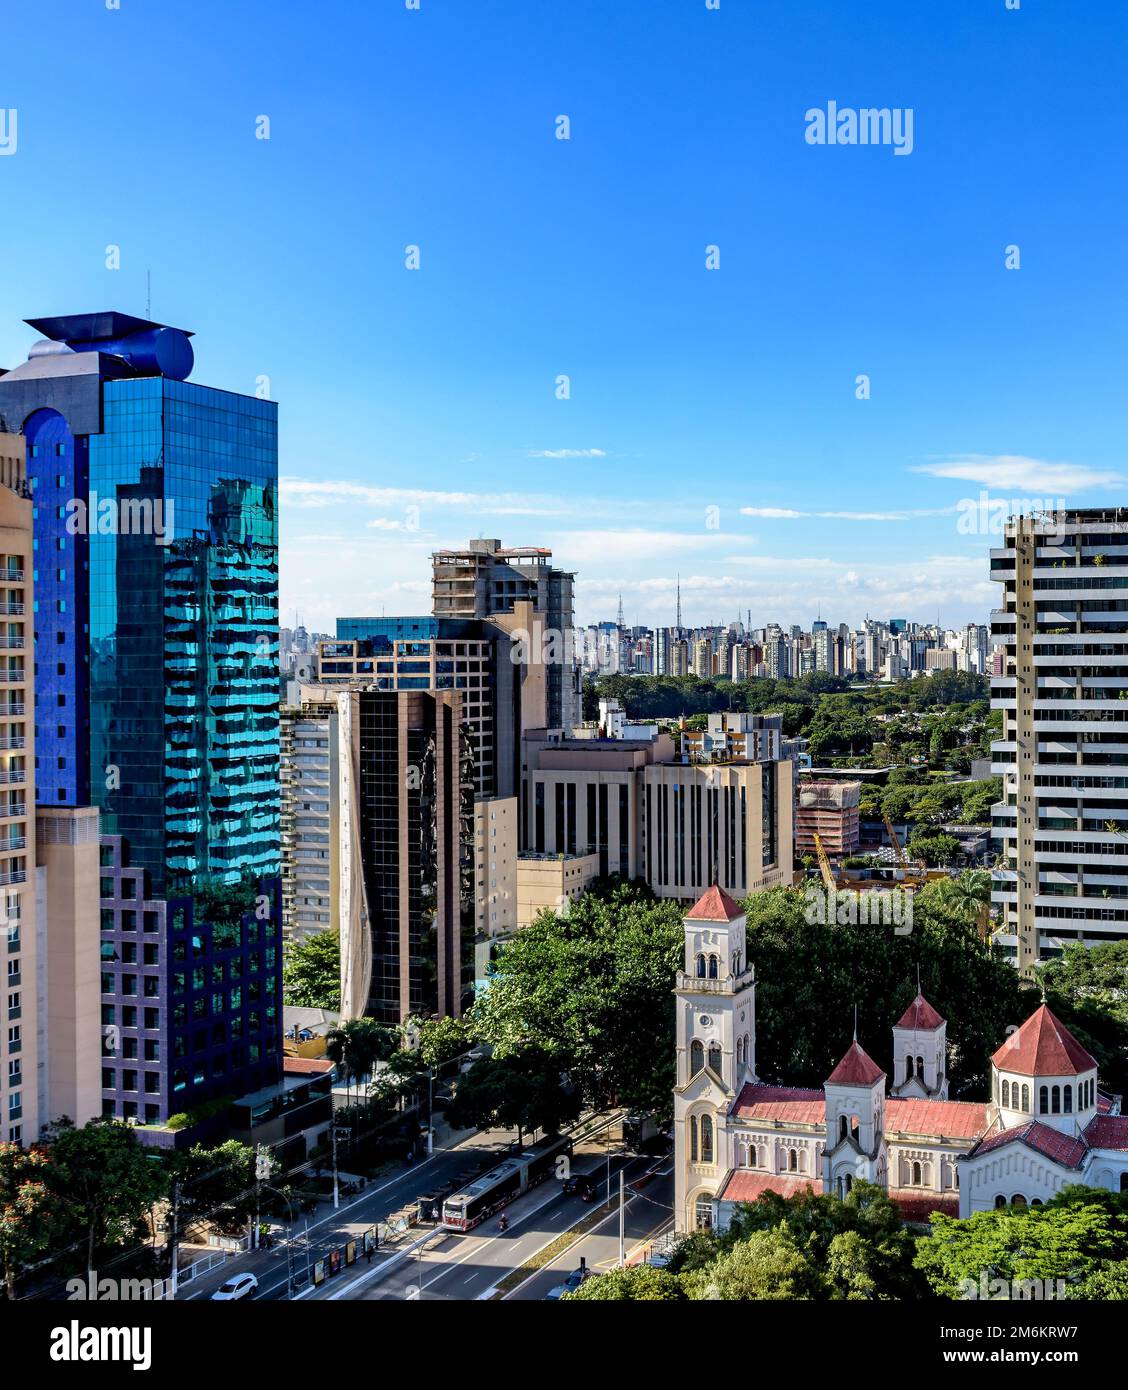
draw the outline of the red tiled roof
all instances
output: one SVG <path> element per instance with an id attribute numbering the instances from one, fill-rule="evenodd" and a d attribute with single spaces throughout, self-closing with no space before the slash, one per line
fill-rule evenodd
<path id="1" fill-rule="evenodd" d="M 744 915 L 741 907 L 718 885 L 714 884 L 704 893 L 687 915 L 687 920 L 727 922 Z"/>
<path id="2" fill-rule="evenodd" d="M 989 1106 L 983 1103 L 954 1101 L 934 1101 L 912 1098 L 889 1098 L 886 1103 L 885 1131 L 925 1136 L 970 1139 L 976 1139 L 986 1131 L 989 1121 Z"/>
<path id="3" fill-rule="evenodd" d="M 1033 1076 L 1075 1075 L 1096 1068 L 1096 1062 L 1044 1003 L 1022 1025 L 992 1056 L 992 1062 L 999 1070 Z"/>
<path id="4" fill-rule="evenodd" d="M 895 1026 L 900 1029 L 908 1029 L 920 1031 L 928 1031 L 943 1027 L 944 1020 L 919 991 Z"/>
<path id="5" fill-rule="evenodd" d="M 959 1200 L 956 1194 L 930 1195 L 915 1189 L 891 1189 L 888 1195 L 897 1206 L 904 1221 L 909 1222 L 927 1223 L 929 1217 L 932 1212 L 939 1212 L 956 1217 L 959 1213 Z"/>
<path id="6" fill-rule="evenodd" d="M 1044 1156 L 1067 1167 L 1077 1168 L 1087 1151 L 1085 1139 L 1068 1135 L 1034 1120 L 1020 1126 L 995 1133 L 982 1140 L 972 1152 L 977 1155 L 1020 1141 Z"/>
<path id="7" fill-rule="evenodd" d="M 284 1061 L 284 1073 L 291 1074 L 321 1074 L 331 1071 L 335 1065 L 330 1059 L 293 1056 L 285 1056 Z"/>
<path id="8" fill-rule="evenodd" d="M 820 1180 L 763 1173 L 746 1169 L 732 1171 L 718 1197 L 722 1200 L 744 1202 L 755 1201 L 763 1192 L 776 1192 L 785 1197 L 792 1197 L 809 1188 L 817 1195 L 821 1194 L 823 1185 Z"/>
<path id="9" fill-rule="evenodd" d="M 868 1055 L 855 1039 L 828 1079 L 826 1084 L 855 1085 L 870 1086 L 884 1075 L 883 1070 Z"/>
<path id="10" fill-rule="evenodd" d="M 1128 1116 L 1097 1115 L 1085 1129 L 1084 1136 L 1089 1145 L 1094 1148 L 1128 1151 Z"/>
<path id="11" fill-rule="evenodd" d="M 748 1083 L 742 1089 L 729 1112 L 736 1118 L 750 1120 L 777 1120 L 803 1124 L 825 1124 L 825 1097 L 821 1090 L 783 1087 Z"/>

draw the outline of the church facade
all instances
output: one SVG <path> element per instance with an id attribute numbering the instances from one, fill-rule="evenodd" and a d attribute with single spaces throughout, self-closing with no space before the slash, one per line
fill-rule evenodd
<path id="1" fill-rule="evenodd" d="M 739 905 L 716 885 L 706 892 L 685 917 L 685 960 L 677 979 L 677 1077 L 674 1095 L 675 1229 L 726 1228 L 737 1205 L 770 1190 L 789 1196 L 807 1187 L 844 1196 L 859 1178 L 885 1188 L 908 1220 L 925 1221 L 933 1210 L 963 1217 L 992 1207 L 1042 1203 L 1073 1182 L 1128 1191 L 1128 1116 L 1120 1115 L 1120 1099 L 1099 1092 L 1096 1062 L 1044 1004 L 992 1055 L 992 1095 L 985 1103 L 948 1099 L 946 1022 L 918 991 L 894 1028 L 892 1081 L 854 1038 L 820 1090 L 763 1084 L 756 1075 L 755 977 L 746 954 L 746 919 Z"/>

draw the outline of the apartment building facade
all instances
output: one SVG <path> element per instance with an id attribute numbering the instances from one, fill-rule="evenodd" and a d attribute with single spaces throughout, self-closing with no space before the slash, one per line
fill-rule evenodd
<path id="1" fill-rule="evenodd" d="M 992 679 L 992 706 L 1003 711 L 1003 738 L 993 745 L 993 772 L 1004 777 L 1004 800 L 994 808 L 992 827 L 1003 861 L 995 873 L 993 899 L 1003 909 L 1004 937 L 1022 974 L 1029 975 L 1036 963 L 1074 941 L 1091 945 L 1128 936 L 1128 509 L 1082 510 L 1012 518 L 1005 529 L 1004 546 L 991 550 L 991 574 L 1003 587 L 1003 605 L 992 614 L 992 635 L 1004 647 L 1003 672 Z"/>

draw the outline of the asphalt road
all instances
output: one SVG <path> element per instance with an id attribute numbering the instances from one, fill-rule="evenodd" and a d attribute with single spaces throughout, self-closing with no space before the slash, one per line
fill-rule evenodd
<path id="1" fill-rule="evenodd" d="M 330 1202 L 321 1204 L 307 1222 L 302 1217 L 295 1223 L 292 1245 L 288 1246 L 289 1223 L 272 1221 L 272 1227 L 277 1243 L 274 1248 L 234 1254 L 199 1278 L 182 1286 L 177 1297 L 182 1301 L 206 1299 L 227 1279 L 236 1273 L 253 1272 L 260 1280 L 257 1299 L 286 1299 L 291 1259 L 296 1274 L 305 1274 L 306 1266 L 357 1237 L 391 1212 L 471 1167 L 484 1150 L 499 1158 L 513 1135 L 501 1131 L 472 1138 L 367 1186 L 363 1194 L 342 1198 L 340 1208 L 334 1212 Z M 382 1250 L 374 1255 L 371 1267 L 361 1258 L 351 1270 L 374 1268 L 386 1257 Z M 327 1290 L 348 1276 L 342 1273 L 322 1287 Z"/>
<path id="2" fill-rule="evenodd" d="M 367 1301 L 443 1300 L 471 1301 L 490 1297 L 502 1279 L 592 1212 L 592 1206 L 575 1197 L 563 1197 L 559 1182 L 551 1179 L 506 1208 L 510 1228 L 500 1233 L 496 1215 L 466 1234 L 437 1231 L 423 1246 L 387 1269 L 357 1270 L 335 1281 L 335 1287 L 320 1290 L 316 1296 Z M 618 1174 L 622 1168 L 627 1184 L 626 1214 L 628 1246 L 669 1221 L 673 1179 L 650 1178 L 636 1194 L 630 1186 L 656 1167 L 669 1167 L 669 1161 L 611 1152 L 610 1161 L 612 1197 L 618 1192 Z M 618 1214 L 617 1209 L 591 1234 L 510 1296 L 520 1298 L 540 1298 L 578 1263 L 579 1253 L 587 1253 L 590 1264 L 616 1261 L 618 1252 Z M 593 1149 L 577 1155 L 576 1170 L 607 1176 L 608 1157 Z"/>

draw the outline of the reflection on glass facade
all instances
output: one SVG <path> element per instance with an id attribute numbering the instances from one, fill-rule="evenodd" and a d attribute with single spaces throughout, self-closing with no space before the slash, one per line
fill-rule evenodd
<path id="1" fill-rule="evenodd" d="M 91 786 L 103 814 L 103 830 L 126 838 L 133 866 L 148 869 L 155 892 L 170 892 L 201 876 L 234 882 L 244 875 L 277 874 L 279 855 L 278 799 L 276 409 L 273 403 L 158 377 L 105 383 L 104 431 L 90 440 L 90 496 L 115 499 L 119 517 L 130 503 L 164 535 L 95 534 L 90 537 Z"/>

